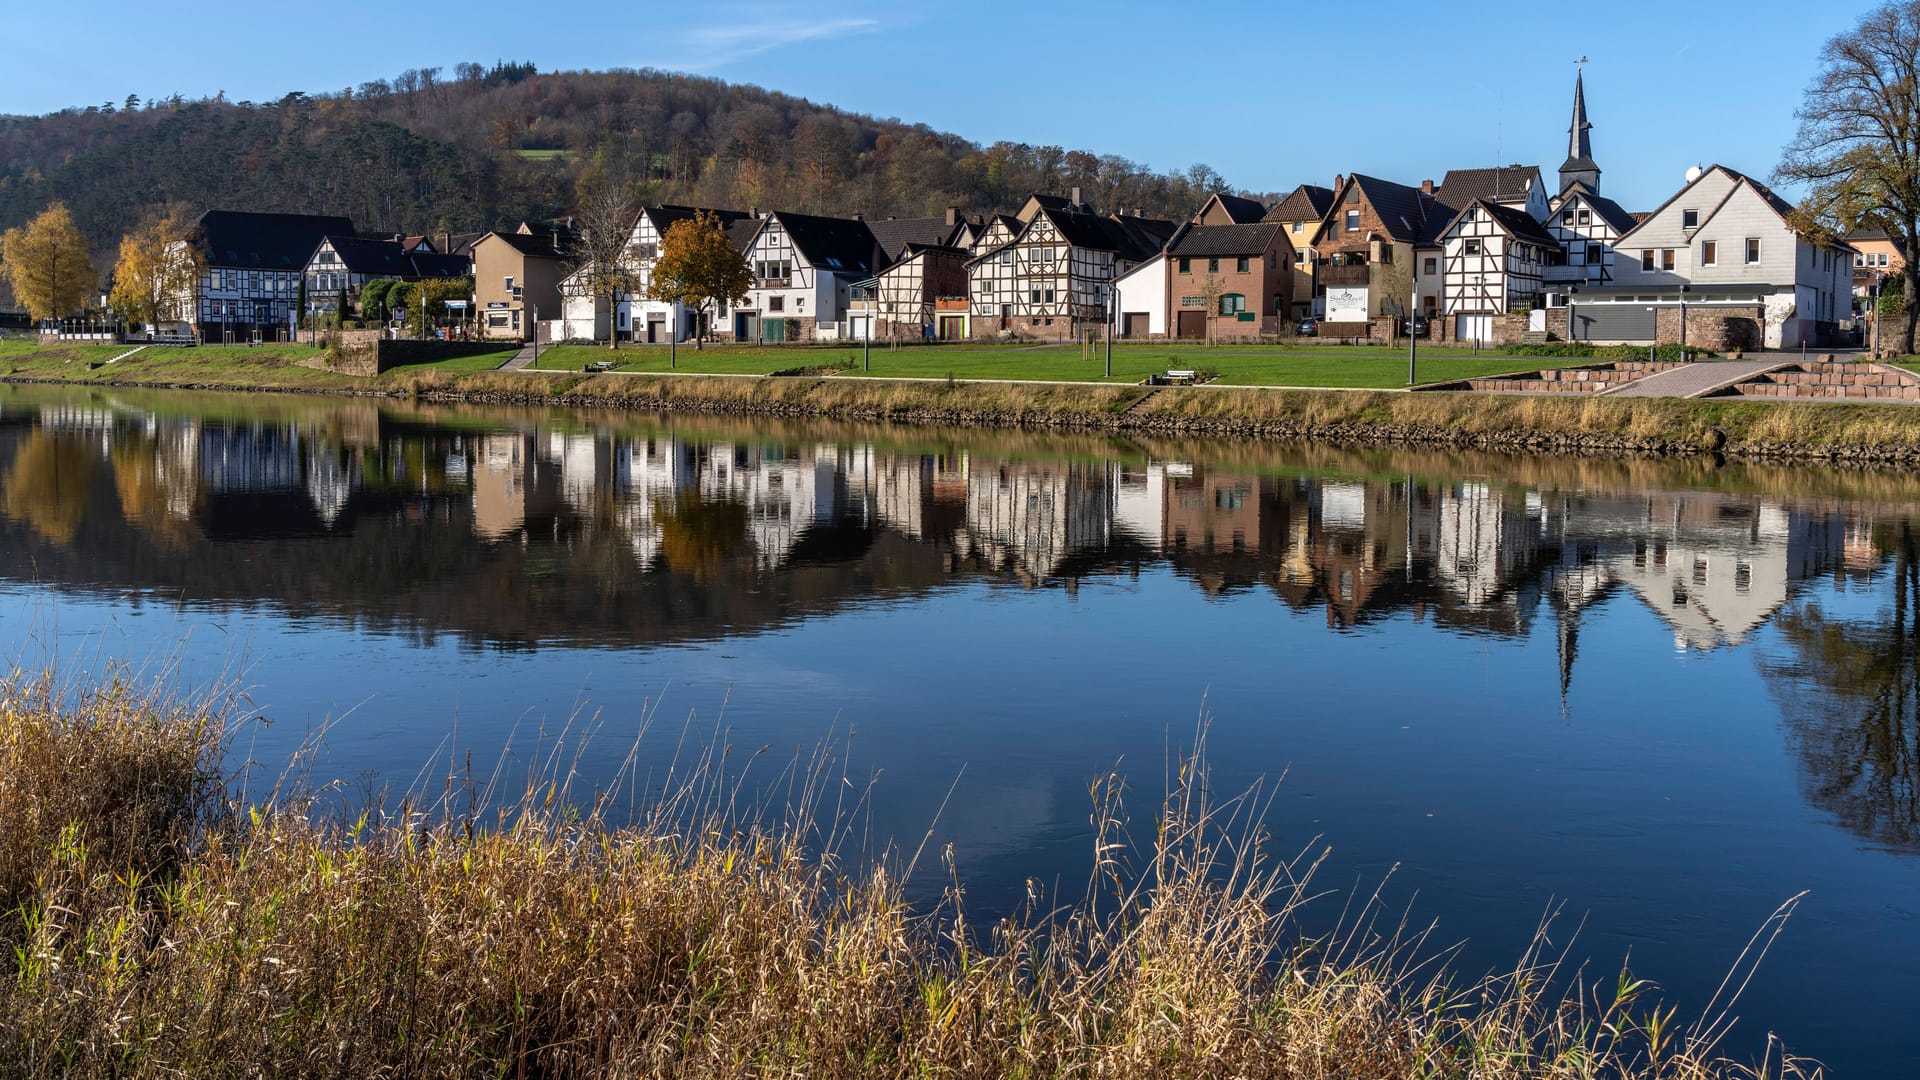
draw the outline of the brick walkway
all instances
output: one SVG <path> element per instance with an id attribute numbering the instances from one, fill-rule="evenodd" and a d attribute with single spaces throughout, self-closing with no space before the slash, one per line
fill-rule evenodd
<path id="1" fill-rule="evenodd" d="M 1699 397 L 1750 377 L 1787 365 L 1789 361 L 1771 360 L 1702 361 L 1684 365 L 1605 391 L 1602 396 L 1615 397 L 1657 397 L 1688 398 Z"/>

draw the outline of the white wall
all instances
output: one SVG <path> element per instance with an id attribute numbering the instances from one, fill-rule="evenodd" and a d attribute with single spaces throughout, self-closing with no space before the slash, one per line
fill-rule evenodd
<path id="1" fill-rule="evenodd" d="M 1118 293 L 1115 334 L 1123 332 L 1127 324 L 1126 315 L 1144 313 L 1148 314 L 1148 334 L 1163 335 L 1167 332 L 1168 271 L 1166 257 L 1156 256 L 1117 280 L 1114 285 Z"/>

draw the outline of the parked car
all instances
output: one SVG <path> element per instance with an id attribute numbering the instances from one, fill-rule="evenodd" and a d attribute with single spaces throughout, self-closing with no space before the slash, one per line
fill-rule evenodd
<path id="1" fill-rule="evenodd" d="M 1296 328 L 1296 335 L 1301 336 L 1318 336 L 1321 319 L 1317 317 L 1309 317 L 1300 321 Z"/>
<path id="2" fill-rule="evenodd" d="M 1429 320 L 1424 315 L 1414 315 L 1411 321 L 1411 335 L 1415 337 L 1427 337 L 1429 326 Z"/>

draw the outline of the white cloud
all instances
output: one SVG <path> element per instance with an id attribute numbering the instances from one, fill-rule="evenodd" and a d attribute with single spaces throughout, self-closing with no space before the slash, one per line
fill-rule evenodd
<path id="1" fill-rule="evenodd" d="M 880 20 L 868 17 L 808 17 L 738 9 L 731 13 L 722 9 L 684 32 L 682 47 L 676 50 L 684 66 L 709 67 L 732 63 L 796 44 L 843 38 L 875 31 L 881 28 Z"/>

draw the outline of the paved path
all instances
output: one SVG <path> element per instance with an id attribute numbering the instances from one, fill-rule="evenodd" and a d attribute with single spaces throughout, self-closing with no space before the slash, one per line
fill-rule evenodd
<path id="1" fill-rule="evenodd" d="M 535 357 L 535 352 L 533 346 L 525 346 L 497 370 L 523 370 L 529 368 Z"/>
<path id="2" fill-rule="evenodd" d="M 1691 398 L 1700 397 L 1756 375 L 1788 365 L 1792 361 L 1770 360 L 1700 361 L 1667 370 L 1603 392 L 1602 397 L 1652 397 Z"/>

